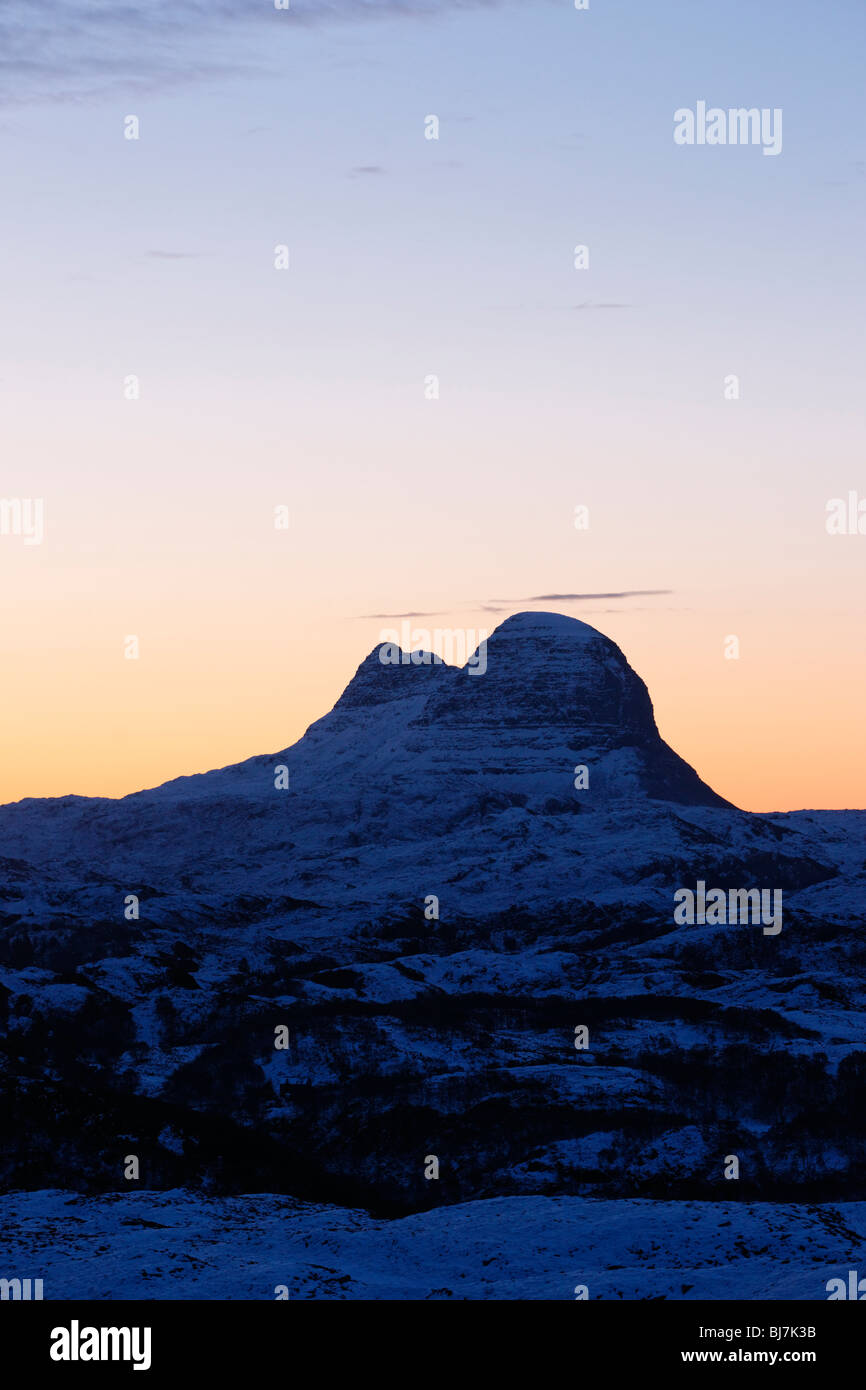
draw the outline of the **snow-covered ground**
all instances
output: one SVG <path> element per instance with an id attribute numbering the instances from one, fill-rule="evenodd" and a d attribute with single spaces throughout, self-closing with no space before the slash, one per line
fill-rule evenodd
<path id="1" fill-rule="evenodd" d="M 5 1232 L 3 1273 L 43 1279 L 45 1299 L 175 1299 L 270 1300 L 282 1296 L 309 1299 L 478 1299 L 573 1300 L 582 1284 L 589 1299 L 825 1300 L 829 1279 L 847 1278 L 851 1268 L 866 1273 L 866 1202 L 810 1207 L 771 1203 L 614 1201 L 559 1197 L 505 1198 L 441 1208 L 390 1221 L 377 1221 L 356 1210 L 310 1205 L 271 1195 L 216 1199 L 181 1191 L 86 1198 L 56 1191 L 9 1194 L 0 1204 Z"/>

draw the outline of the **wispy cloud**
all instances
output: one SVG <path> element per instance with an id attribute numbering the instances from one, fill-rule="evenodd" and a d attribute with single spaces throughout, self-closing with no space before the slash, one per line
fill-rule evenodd
<path id="1" fill-rule="evenodd" d="M 0 104 L 10 106 L 49 101 L 84 102 L 122 93 L 129 95 L 205 81 L 271 71 L 274 44 L 299 27 L 390 18 L 432 18 L 443 12 L 498 7 L 509 0 L 292 0 L 288 10 L 278 10 L 267 0 L 125 0 L 53 0 L 50 5 L 31 0 L 2 0 L 0 7 Z M 238 48 L 239 38 L 250 40 L 247 53 Z"/>
<path id="2" fill-rule="evenodd" d="M 84 102 L 121 93 L 131 97 L 153 90 L 256 71 L 259 65 L 220 45 L 232 18 L 222 0 L 209 4 L 196 0 L 138 0 L 119 6 L 112 0 L 56 0 L 50 5 L 38 5 L 29 0 L 4 0 L 0 8 L 0 102 L 5 105 L 22 105 L 38 102 Z M 252 15 L 247 0 L 238 0 L 237 15 Z"/>

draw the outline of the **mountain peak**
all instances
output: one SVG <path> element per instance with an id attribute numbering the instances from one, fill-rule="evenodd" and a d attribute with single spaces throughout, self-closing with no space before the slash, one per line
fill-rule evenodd
<path id="1" fill-rule="evenodd" d="M 334 710 L 347 711 L 430 693 L 434 679 L 445 671 L 454 672 L 437 654 L 427 651 L 405 651 L 397 643 L 379 642 L 358 667 L 355 674 L 334 706 Z"/>
<path id="2" fill-rule="evenodd" d="M 526 610 L 509 615 L 479 646 L 464 667 L 451 666 L 429 651 L 405 651 L 396 643 L 380 642 L 363 661 L 331 712 L 309 729 L 316 739 L 350 733 L 356 757 L 383 756 L 385 748 L 407 768 L 417 763 L 419 777 L 430 777 L 429 799 L 440 797 L 439 778 L 479 779 L 505 796 L 529 786 L 540 805 L 570 784 L 569 768 L 582 762 L 594 769 L 587 806 L 637 797 L 700 805 L 727 806 L 665 742 L 658 731 L 648 690 L 616 643 L 592 626 L 562 613 Z"/>
<path id="3" fill-rule="evenodd" d="M 505 619 L 476 653 L 472 663 L 433 685 L 413 725 L 424 728 L 440 745 L 444 762 L 459 758 L 463 766 L 476 768 L 496 781 L 530 776 L 539 785 L 554 789 L 569 759 L 595 766 L 594 786 L 600 800 L 645 797 L 687 804 L 728 806 L 661 738 L 647 688 L 618 646 L 601 632 L 580 620 L 556 612 L 520 611 Z"/>
<path id="4" fill-rule="evenodd" d="M 468 722 L 533 729 L 566 727 L 575 734 L 596 736 L 604 731 L 604 742 L 622 743 L 635 733 L 658 737 L 647 689 L 614 642 L 590 625 L 560 613 L 523 611 L 509 616 L 495 629 L 480 650 L 481 659 L 463 668 L 457 679 L 435 693 L 426 714 Z"/>

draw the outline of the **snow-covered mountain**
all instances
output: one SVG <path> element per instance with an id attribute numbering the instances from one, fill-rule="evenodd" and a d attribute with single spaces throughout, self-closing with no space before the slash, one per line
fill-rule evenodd
<path id="1" fill-rule="evenodd" d="M 117 888 L 132 892 L 143 881 L 159 900 L 183 883 L 224 900 L 234 893 L 292 894 L 342 909 L 363 903 L 374 914 L 437 891 L 446 916 L 465 910 L 488 912 L 588 893 L 603 901 L 646 896 L 656 882 L 669 897 L 667 872 L 672 854 L 685 856 L 684 869 L 726 871 L 728 854 L 776 859 L 787 889 L 833 878 L 837 867 L 818 856 L 808 819 L 742 815 L 716 794 L 659 737 L 646 688 L 614 643 L 584 623 L 557 614 L 519 613 L 505 621 L 488 640 L 485 673 L 477 676 L 435 661 L 383 664 L 378 647 L 366 658 L 334 708 L 293 747 L 116 800 L 74 797 L 23 801 L 0 809 L 0 834 L 5 853 L 63 876 L 72 864 L 116 878 Z M 111 917 L 116 904 L 101 891 L 97 898 Z"/>
<path id="2" fill-rule="evenodd" d="M 5 1019 L 0 1169 L 8 1187 L 125 1191 L 124 1155 L 141 1157 L 140 1187 L 279 1193 L 391 1215 L 499 1198 L 843 1200 L 862 1195 L 864 1178 L 866 812 L 749 815 L 725 803 L 659 736 L 646 688 L 614 643 L 588 625 L 556 614 L 517 613 L 491 634 L 483 661 L 459 670 L 423 654 L 370 653 L 333 709 L 290 748 L 120 799 L 68 797 L 0 806 L 0 1011 Z M 674 921 L 674 893 L 703 881 L 708 888 L 780 890 L 784 904 L 782 929 Z M 741 1160 L 736 1184 L 722 1173 L 729 1154 Z M 429 1155 L 439 1160 L 439 1178 L 424 1176 Z M 274 1047 L 279 1028 L 288 1028 L 288 1048 Z"/>

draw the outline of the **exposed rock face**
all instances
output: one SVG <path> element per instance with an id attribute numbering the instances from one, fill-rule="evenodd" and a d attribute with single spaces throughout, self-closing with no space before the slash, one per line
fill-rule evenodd
<path id="1" fill-rule="evenodd" d="M 510 617 L 489 639 L 483 675 L 424 660 L 384 664 L 374 650 L 332 710 L 290 749 L 114 801 L 72 797 L 0 807 L 0 1012 L 7 1015 L 0 1165 L 9 1184 L 117 1190 L 122 1153 L 139 1152 L 146 1185 L 278 1191 L 392 1213 L 477 1198 L 540 1194 L 716 1197 L 724 1154 L 742 1156 L 742 1194 L 766 1198 L 844 1196 L 860 1191 L 864 1170 L 863 942 L 863 812 L 750 816 L 726 804 L 659 737 L 646 688 L 615 644 L 589 626 L 556 614 Z M 694 883 L 784 891 L 784 930 L 771 939 L 754 926 L 676 926 L 672 893 Z M 439 1155 L 441 1178 L 423 1178 L 427 1154 Z M 275 1028 L 289 1027 L 290 1047 L 275 1049 Z M 588 767 L 589 787 L 574 787 L 574 766 Z M 287 765 L 289 789 L 275 787 L 275 766 Z M 124 916 L 129 894 L 139 898 L 139 917 Z M 587 1047 L 575 1049 L 577 1026 L 589 1028 Z"/>
<path id="2" fill-rule="evenodd" d="M 507 791 L 509 771 L 524 779 L 531 774 L 541 796 L 562 796 L 564 772 L 576 759 L 590 767 L 590 803 L 645 796 L 690 805 L 728 806 L 659 737 L 648 691 L 613 641 L 586 624 L 558 614 L 524 612 L 505 620 L 487 642 L 486 671 L 482 677 L 465 667 L 452 682 L 439 686 L 425 705 L 419 721 L 438 736 L 438 745 L 451 745 L 466 765 L 495 780 L 500 791 Z"/>
<path id="3" fill-rule="evenodd" d="M 483 677 L 466 674 L 432 699 L 428 711 L 429 721 L 479 729 L 527 732 L 560 730 L 592 746 L 616 747 L 658 739 L 648 692 L 618 647 L 607 637 L 583 622 L 557 614 L 524 612 L 506 619 L 487 640 L 487 668 Z"/>

